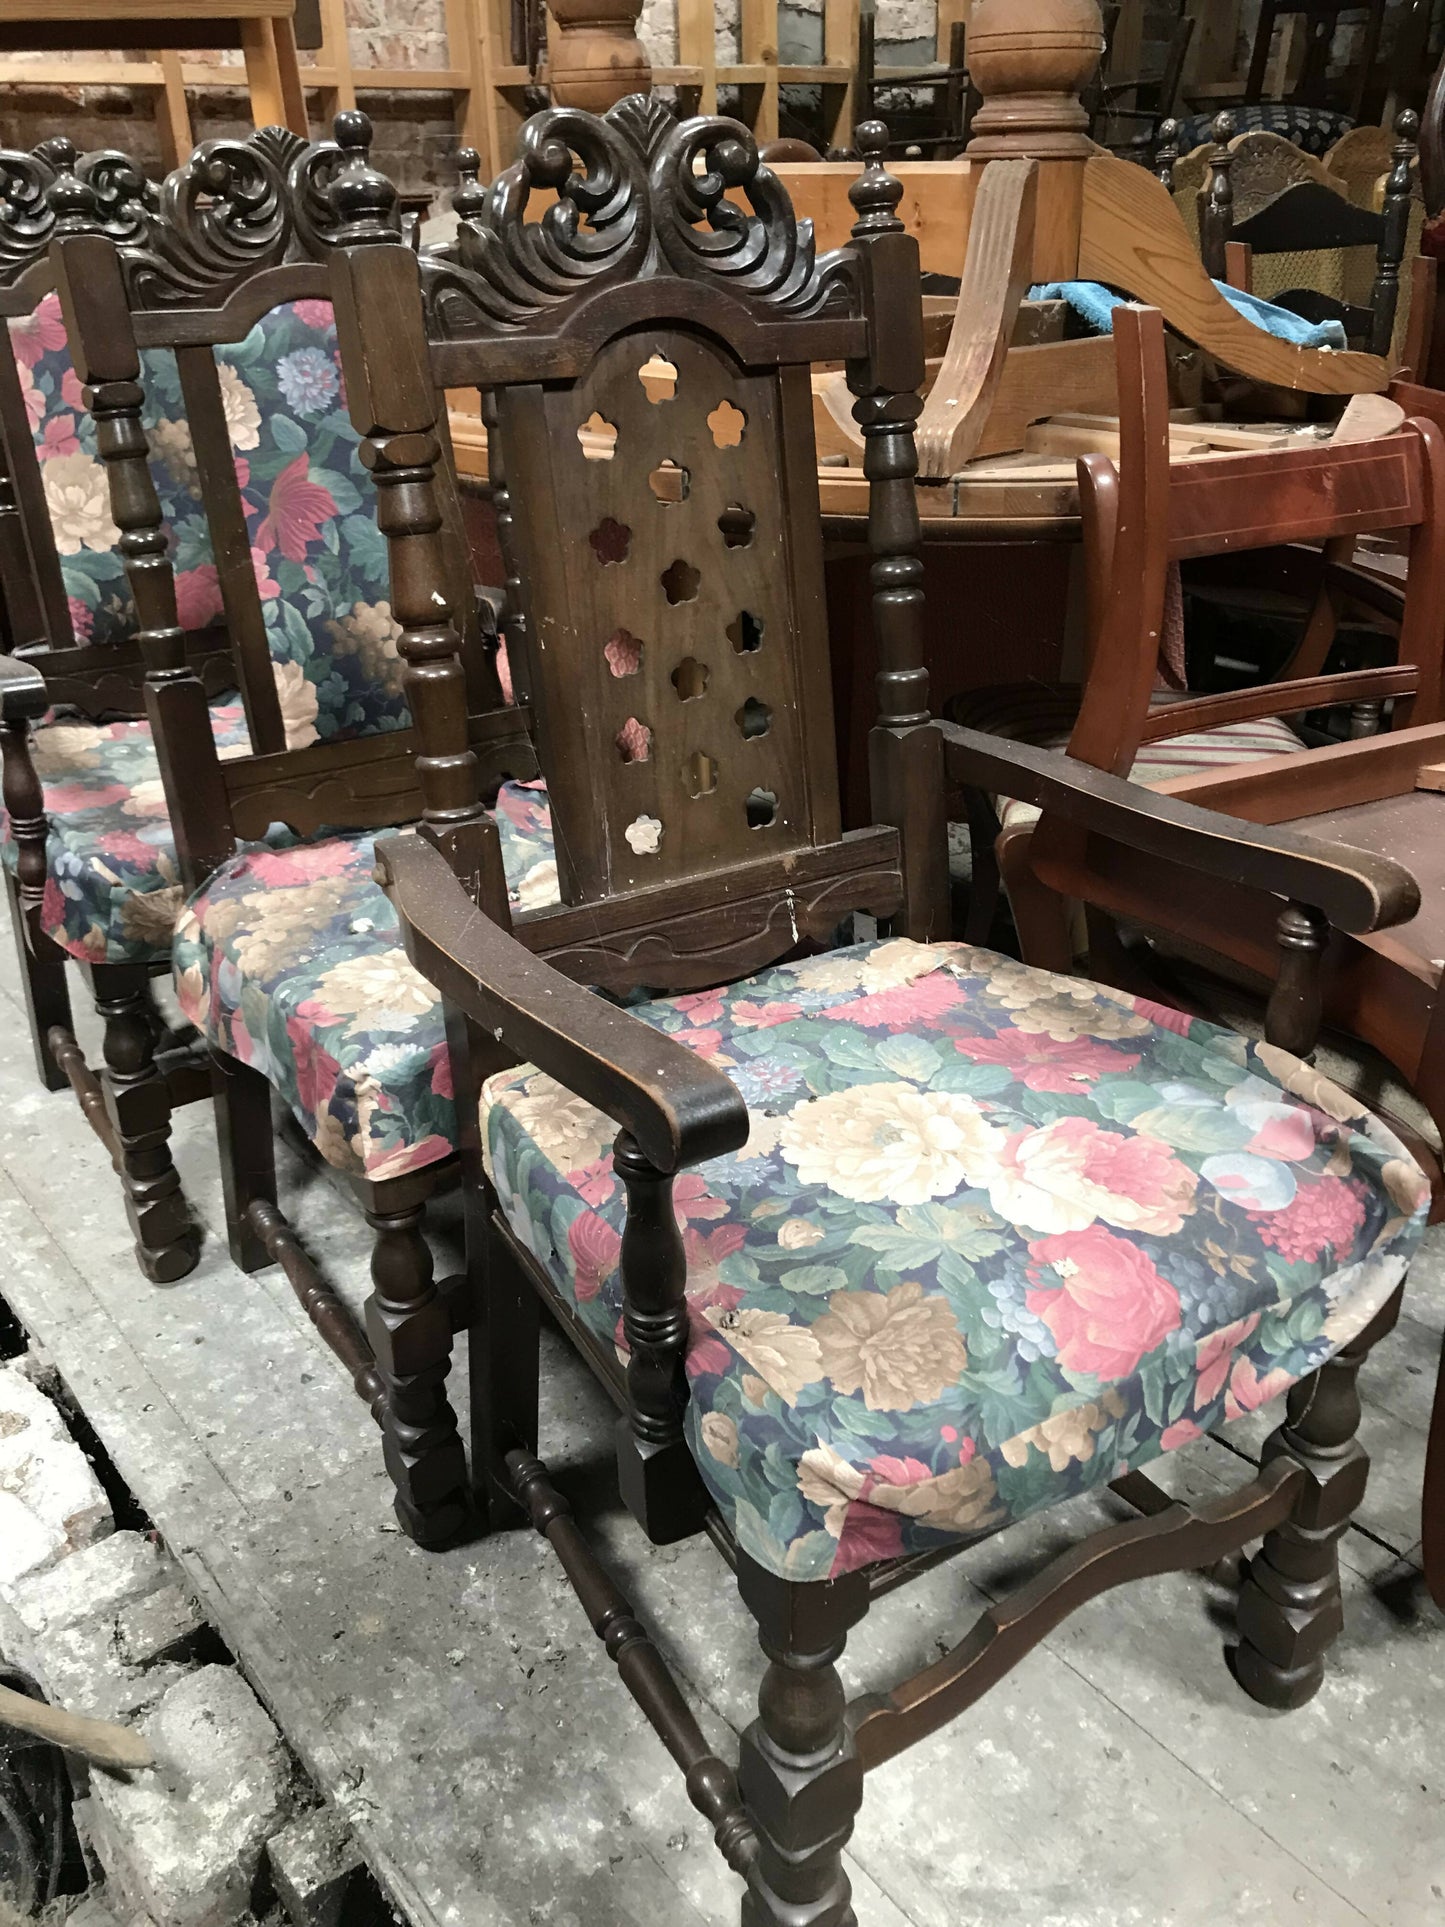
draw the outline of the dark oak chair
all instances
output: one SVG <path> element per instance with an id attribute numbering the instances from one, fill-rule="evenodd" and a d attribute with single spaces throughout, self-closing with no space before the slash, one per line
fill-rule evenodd
<path id="1" fill-rule="evenodd" d="M 438 1375 L 415 1373 L 390 1347 L 389 1324 L 421 1298 L 437 1302 L 422 1224 L 426 1197 L 453 1167 L 454 1113 L 439 1003 L 402 954 L 387 900 L 372 881 L 371 832 L 408 822 L 419 806 L 411 709 L 401 687 L 387 590 L 386 546 L 362 495 L 369 486 L 343 400 L 325 256 L 343 236 L 330 211 L 325 184 L 347 154 L 364 155 L 370 124 L 353 114 L 338 122 L 344 147 L 266 128 L 243 142 L 209 142 L 163 184 L 156 211 L 125 241 L 62 221 L 54 249 L 71 336 L 95 420 L 138 617 L 147 697 L 186 901 L 174 934 L 173 968 L 181 1008 L 209 1047 L 204 1095 L 215 1095 L 228 1227 L 235 1262 L 248 1270 L 277 1260 L 379 1420 L 385 1415 L 389 1464 L 405 1485 L 405 1455 L 416 1442 L 438 1476 L 402 1508 L 410 1530 L 432 1539 L 453 1529 L 459 1514 L 441 1478 L 447 1412 Z M 320 1156 L 353 1179 L 377 1238 L 369 1320 L 380 1361 L 308 1257 L 276 1204 L 271 1094 L 277 1091 Z M 433 557 L 463 624 L 466 700 L 461 714 L 489 783 L 489 802 L 505 778 L 536 775 L 525 713 L 503 703 L 472 585 L 451 478 L 442 490 Z M 215 566 L 199 583 L 188 560 L 184 523 L 172 529 L 173 548 L 147 460 L 141 353 L 170 356 L 172 385 L 184 398 Z M 119 1107 L 114 1141 L 134 1215 L 142 1192 L 153 1199 L 163 1156 L 172 1216 L 159 1225 L 146 1218 L 143 1243 L 161 1258 L 182 1239 L 195 1248 L 166 1148 L 170 1093 L 147 1062 L 137 1066 Z M 251 743 L 219 751 L 206 725 L 206 693 L 181 647 L 178 609 L 204 594 L 224 606 Z M 498 801 L 518 892 L 556 893 L 544 797 L 508 781 Z M 61 182 L 55 198 L 83 202 L 78 183 Z"/>
<path id="2" fill-rule="evenodd" d="M 1374 248 L 1376 271 L 1367 304 L 1353 303 L 1331 289 L 1306 284 L 1270 292 L 1269 299 L 1313 322 L 1340 321 L 1349 344 L 1388 357 L 1395 338 L 1402 264 L 1409 230 L 1419 117 L 1408 111 L 1398 116 L 1392 166 L 1379 212 L 1361 207 L 1317 178 L 1297 179 L 1242 220 L 1235 218 L 1232 182 L 1234 119 L 1225 112 L 1216 119 L 1209 178 L 1199 197 L 1200 251 L 1210 274 L 1248 292 L 1254 291 L 1254 257 L 1309 257 L 1300 264 L 1307 270 L 1352 248 Z M 1343 272 L 1335 278 L 1343 289 Z"/>
<path id="3" fill-rule="evenodd" d="M 349 397 L 384 499 L 402 651 L 422 737 L 420 829 L 377 845 L 413 958 L 446 999 L 455 1086 L 470 1099 L 464 1157 L 477 1302 L 472 1337 L 475 1492 L 494 1525 L 523 1513 L 552 1543 L 606 1646 L 745 1884 L 748 1927 L 843 1927 L 854 1919 L 842 1857 L 868 1770 L 970 1706 L 1076 1604 L 1125 1578 L 1205 1561 L 1265 1531 L 1240 1606 L 1239 1678 L 1268 1704 L 1297 1705 L 1316 1689 L 1340 1613 L 1334 1546 L 1361 1488 L 1354 1371 L 1392 1319 L 1400 1274 L 1423 1224 L 1424 1180 L 1389 1133 L 1333 1096 L 1290 1051 L 1310 1048 L 1311 932 L 1397 923 L 1417 904 L 1413 880 L 1394 863 L 1165 806 L 1111 775 L 932 721 L 921 655 L 922 576 L 913 437 L 924 358 L 918 256 L 880 158 L 887 130 L 865 122 L 851 245 L 821 260 L 745 130 L 731 121 L 670 122 L 636 99 L 602 119 L 556 111 L 522 129 L 521 157 L 461 224 L 453 260 L 419 262 L 388 236 L 386 183 L 349 169 L 332 188 L 349 237 L 332 266 Z M 947 942 L 946 777 L 1013 790 L 1139 852 L 1276 889 L 1289 905 L 1269 1046 L 1259 1047 L 1088 985 Z M 593 1556 L 537 1452 L 538 1302 L 546 1303 L 617 1402 L 621 1492 L 654 1542 L 708 1530 L 733 1566 L 769 1660 L 738 1775 L 711 1753 L 657 1650 Z M 563 904 L 511 916 L 466 741 L 460 646 L 434 544 L 441 387 L 488 390 L 528 642 L 521 664 L 553 803 Z M 1013 1519 L 1112 1478 L 1297 1381 L 1261 1477 L 1235 1497 L 1191 1512 L 1132 1474 L 1122 1488 L 1155 1514 L 1078 1548 L 892 1693 L 846 1705 L 835 1662 L 874 1595 Z M 879 666 L 871 828 L 839 835 L 808 367 L 844 361 L 865 436 Z M 1285 1178 L 1255 1216 L 1235 1202 L 1176 1086 L 1193 1078 L 1224 1144 L 1276 1128 L 1293 1190 L 1350 1204 L 1286 1260 Z M 851 910 L 878 916 L 889 935 L 817 955 Z M 657 993 L 623 1010 L 582 984 Z M 611 459 L 588 459 L 601 425 L 616 430 Z M 559 200 L 536 224 L 527 203 L 542 188 Z"/>
<path id="4" fill-rule="evenodd" d="M 46 198 L 60 170 L 70 172 L 94 194 L 97 215 L 117 237 L 134 231 L 136 205 L 155 194 L 128 157 L 110 150 L 79 157 L 70 142 L 55 139 L 31 154 L 0 151 L 0 318 L 6 326 L 9 352 L 0 354 L 0 748 L 3 752 L 5 812 L 0 850 L 37 1070 L 48 1088 L 64 1088 L 68 1075 L 94 1116 L 103 1114 L 105 1100 L 74 1039 L 66 974 L 68 959 L 88 967 L 115 1069 L 128 1054 L 127 1033 L 139 1015 L 156 1026 L 150 976 L 169 967 L 168 907 L 174 902 L 174 852 L 162 836 L 141 847 L 132 835 L 113 845 L 100 868 L 85 862 L 85 839 L 134 828 L 119 806 L 159 775 L 141 693 L 143 666 L 91 428 L 72 364 L 48 251 L 56 220 Z M 218 697 L 232 682 L 226 634 L 213 628 L 188 633 L 187 648 L 209 690 Z M 234 734 L 242 724 L 239 707 L 216 704 L 216 727 Z M 66 820 L 46 814 L 47 793 L 65 803 Z M 161 486 L 185 494 L 163 471 Z M 53 705 L 58 714 L 33 733 Z M 184 419 L 166 426 L 184 435 Z"/>

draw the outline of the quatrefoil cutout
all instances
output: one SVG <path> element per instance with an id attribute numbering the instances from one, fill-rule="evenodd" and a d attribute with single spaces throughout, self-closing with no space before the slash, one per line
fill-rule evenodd
<path id="1" fill-rule="evenodd" d="M 738 655 L 753 653 L 761 648 L 764 629 L 763 619 L 744 609 L 727 628 L 726 633 L 735 651 Z"/>
<path id="2" fill-rule="evenodd" d="M 778 800 L 776 792 L 756 787 L 745 799 L 746 818 L 749 828 L 754 829 L 769 827 L 776 821 Z"/>

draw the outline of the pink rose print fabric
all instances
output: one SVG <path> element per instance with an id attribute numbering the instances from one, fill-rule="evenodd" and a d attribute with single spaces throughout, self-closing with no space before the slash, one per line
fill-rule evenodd
<path id="1" fill-rule="evenodd" d="M 746 1147 L 678 1178 L 674 1200 L 688 1258 L 690 1442 L 711 1492 L 748 1552 L 777 1573 L 803 1581 L 977 1537 L 1139 1466 L 1276 1397 L 1357 1335 L 1397 1286 L 1422 1233 L 1429 1190 L 1399 1141 L 1344 1093 L 1286 1053 L 1150 1004 L 961 945 L 893 941 L 825 954 L 730 987 L 641 1004 L 633 1014 L 701 1053 L 733 1079 L 751 1113 Z M 624 1202 L 610 1165 L 614 1124 L 530 1066 L 493 1078 L 482 1093 L 489 1165 L 510 1226 L 599 1338 L 621 1345 L 619 1255 Z"/>

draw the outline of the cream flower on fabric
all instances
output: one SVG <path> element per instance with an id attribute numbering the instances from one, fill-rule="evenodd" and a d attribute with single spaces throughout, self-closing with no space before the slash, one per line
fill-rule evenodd
<path id="1" fill-rule="evenodd" d="M 83 547 L 101 551 L 114 547 L 120 534 L 111 516 L 105 476 L 100 463 L 85 453 L 54 457 L 41 464 L 41 474 L 57 548 L 62 555 L 78 554 Z"/>
<path id="2" fill-rule="evenodd" d="M 817 1340 L 807 1327 L 792 1324 L 783 1313 L 746 1308 L 732 1310 L 713 1305 L 703 1308 L 706 1319 L 769 1387 L 789 1405 L 794 1405 L 804 1388 L 821 1380 L 823 1373 Z"/>
<path id="3" fill-rule="evenodd" d="M 1005 1136 L 985 1121 L 977 1105 L 964 1095 L 892 1083 L 855 1087 L 800 1104 L 781 1122 L 780 1145 L 784 1158 L 796 1166 L 803 1184 L 820 1184 L 853 1201 L 916 1204 L 951 1195 L 964 1185 L 986 1187 L 998 1173 Z"/>
<path id="4" fill-rule="evenodd" d="M 288 750 L 304 747 L 318 741 L 316 721 L 319 710 L 317 691 L 307 679 L 303 667 L 298 662 L 272 662 L 272 669 Z"/>
<path id="5" fill-rule="evenodd" d="M 840 1393 L 862 1392 L 868 1409 L 903 1411 L 935 1399 L 967 1369 L 968 1355 L 951 1306 L 942 1296 L 926 1297 L 920 1282 L 908 1279 L 886 1293 L 838 1291 L 829 1300 L 829 1311 L 811 1328 L 819 1346 L 825 1374 Z"/>
<path id="6" fill-rule="evenodd" d="M 1005 1220 L 1043 1234 L 1081 1231 L 1098 1219 L 1123 1229 L 1164 1237 L 1177 1232 L 1193 1209 L 1198 1176 L 1159 1140 L 1104 1130 L 1090 1119 L 1069 1116 L 1009 1140 L 1000 1171 L 990 1185 L 990 1204 Z"/>
<path id="7" fill-rule="evenodd" d="M 618 1127 L 597 1109 L 544 1073 L 538 1072 L 528 1077 L 523 1088 L 499 1092 L 497 1100 L 555 1168 L 566 1173 L 593 1163 L 611 1149 Z"/>
<path id="8" fill-rule="evenodd" d="M 321 1004 L 336 1014 L 363 1018 L 374 1028 L 406 1029 L 433 1009 L 437 1000 L 435 991 L 410 963 L 403 950 L 393 949 L 346 958 L 322 974 L 318 981 L 316 995 Z"/>
<path id="9" fill-rule="evenodd" d="M 259 446 L 261 416 L 254 394 L 233 366 L 219 359 L 216 365 L 219 378 L 223 410 L 233 449 L 239 451 L 253 450 Z"/>

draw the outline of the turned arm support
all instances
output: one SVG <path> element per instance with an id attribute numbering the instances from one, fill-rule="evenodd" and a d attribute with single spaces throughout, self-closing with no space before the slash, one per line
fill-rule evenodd
<path id="1" fill-rule="evenodd" d="M 1077 829 L 1103 836 L 1143 855 L 1314 907 L 1337 929 L 1359 935 L 1407 922 L 1420 908 L 1419 886 L 1408 870 L 1387 858 L 1299 834 L 1280 826 L 1261 826 L 1165 796 L 1071 758 L 1061 751 L 1041 749 L 939 722 L 951 778 L 1049 810 Z"/>
<path id="2" fill-rule="evenodd" d="M 730 1080 L 684 1046 L 568 979 L 536 957 L 474 905 L 439 852 L 419 836 L 396 836 L 378 843 L 376 853 L 381 878 L 399 911 L 408 955 L 417 968 L 469 1018 L 617 1122 L 632 1137 L 655 1170 L 667 1174 L 740 1148 L 749 1135 L 746 1105 Z"/>
<path id="3" fill-rule="evenodd" d="M 0 721 L 14 725 L 40 720 L 50 707 L 50 699 L 43 674 L 33 662 L 12 655 L 0 655 Z"/>

